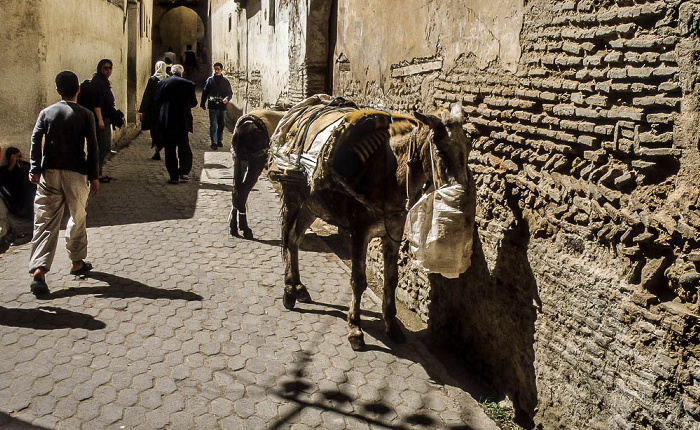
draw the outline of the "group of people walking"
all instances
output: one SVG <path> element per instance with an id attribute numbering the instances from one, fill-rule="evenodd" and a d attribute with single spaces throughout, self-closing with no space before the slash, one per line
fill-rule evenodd
<path id="1" fill-rule="evenodd" d="M 168 184 L 176 184 L 182 181 L 188 181 L 192 165 L 192 155 L 188 134 L 193 132 L 193 120 L 191 109 L 199 104 L 204 109 L 209 109 L 211 146 L 213 150 L 223 146 L 226 106 L 233 95 L 229 81 L 222 75 L 223 67 L 221 63 L 214 63 L 214 75 L 207 79 L 202 94 L 201 103 L 198 103 L 195 92 L 195 84 L 187 78 L 183 65 L 175 64 L 170 68 L 172 76 L 168 76 L 166 61 L 158 61 L 155 66 L 155 73 L 150 77 L 144 92 L 139 110 L 141 117 L 143 130 L 149 130 L 155 152 L 152 159 L 160 160 L 160 150 L 164 149 L 166 166 L 169 176 Z"/>
<path id="2" fill-rule="evenodd" d="M 105 59 L 100 61 L 89 87 L 89 109 L 78 102 L 82 86 L 74 72 L 62 71 L 55 78 L 56 89 L 62 100 L 41 111 L 32 134 L 28 180 L 38 187 L 34 201 L 35 215 L 29 269 L 32 278 L 30 289 L 38 297 L 50 293 L 45 277 L 52 265 L 57 245 L 61 220 L 66 206 L 71 214 L 65 235 L 67 251 L 71 260 L 70 274 L 80 275 L 92 270 L 92 264 L 85 260 L 87 253 L 86 208 L 88 196 L 98 194 L 100 182 L 109 182 L 111 178 L 101 172 L 107 154 L 111 151 L 111 127 L 116 109 L 109 79 L 112 73 L 112 61 Z M 139 111 L 141 115 L 142 129 L 149 130 L 155 150 L 153 159 L 160 159 L 160 150 L 164 149 L 165 163 L 169 177 L 168 184 L 177 184 L 181 181 L 188 181 L 193 159 L 188 135 L 193 131 L 193 118 L 191 110 L 199 104 L 203 109 L 209 109 L 211 146 L 213 150 L 224 145 L 222 141 L 226 107 L 232 96 L 231 83 L 222 75 L 223 67 L 221 63 L 214 63 L 214 75 L 207 79 L 200 103 L 196 98 L 194 81 L 187 79 L 183 65 L 158 61 L 155 65 L 155 73 L 149 79 Z"/>

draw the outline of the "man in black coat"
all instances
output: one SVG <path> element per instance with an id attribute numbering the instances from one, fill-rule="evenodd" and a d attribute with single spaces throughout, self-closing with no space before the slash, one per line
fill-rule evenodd
<path id="1" fill-rule="evenodd" d="M 164 79 L 158 83 L 155 100 L 158 107 L 158 125 L 165 152 L 165 164 L 170 177 L 169 184 L 176 184 L 180 181 L 188 181 L 192 165 L 192 153 L 189 143 L 188 133 L 193 131 L 193 120 L 191 109 L 197 106 L 198 102 L 195 93 L 195 84 L 191 81 L 182 77 L 183 71 L 182 65 L 177 64 L 172 66 L 173 76 Z"/>

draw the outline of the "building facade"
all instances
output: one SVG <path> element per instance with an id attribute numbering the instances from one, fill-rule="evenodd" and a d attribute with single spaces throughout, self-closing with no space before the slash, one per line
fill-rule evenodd
<path id="1" fill-rule="evenodd" d="M 26 1 L 0 0 L 0 19 L 3 23 L 0 32 L 3 41 L 5 57 L 0 68 L 0 79 L 3 83 L 0 98 L 3 108 L 0 114 L 0 146 L 15 146 L 28 153 L 31 132 L 40 110 L 60 99 L 55 89 L 55 75 L 62 70 L 73 70 L 81 81 L 92 78 L 100 59 L 109 58 L 115 63 L 111 81 L 116 107 L 124 112 L 128 121 L 127 126 L 115 132 L 114 141 L 135 128 L 136 110 L 148 78 L 152 72 L 151 51 L 153 0 L 77 0 L 68 2 L 59 0 L 36 0 Z"/>
<path id="2" fill-rule="evenodd" d="M 521 422 L 537 421 L 547 428 L 697 428 L 700 420 L 700 358 L 697 347 L 700 217 L 698 114 L 698 77 L 700 2 L 671 0 L 532 0 L 444 0 L 231 1 L 211 0 L 213 59 L 222 59 L 235 86 L 236 102 L 246 111 L 286 98 L 294 102 L 319 91 L 348 97 L 359 104 L 407 112 L 443 107 L 462 101 L 473 143 L 470 162 L 478 187 L 477 229 L 472 267 L 456 281 L 423 274 L 406 259 L 398 297 L 512 399 Z M 369 264 L 381 278 L 381 257 L 371 253 Z"/>

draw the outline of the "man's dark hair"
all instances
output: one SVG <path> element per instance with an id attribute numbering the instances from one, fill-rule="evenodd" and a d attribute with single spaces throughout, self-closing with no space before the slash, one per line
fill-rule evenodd
<path id="1" fill-rule="evenodd" d="M 77 94 L 79 89 L 79 81 L 77 75 L 71 71 L 63 71 L 58 73 L 55 80 L 57 90 L 63 98 L 71 98 Z"/>
<path id="2" fill-rule="evenodd" d="M 172 60 L 168 57 L 165 57 L 163 61 L 168 65 L 171 65 L 172 64 Z"/>
<path id="3" fill-rule="evenodd" d="M 168 51 L 173 51 L 173 50 L 172 46 L 169 46 L 168 49 Z"/>
<path id="4" fill-rule="evenodd" d="M 192 45 L 187 45 L 187 50 L 191 50 L 192 49 Z"/>
<path id="5" fill-rule="evenodd" d="M 217 66 L 223 69 L 223 64 L 219 62 L 215 62 L 217 63 L 214 63 L 213 67 L 216 68 Z"/>

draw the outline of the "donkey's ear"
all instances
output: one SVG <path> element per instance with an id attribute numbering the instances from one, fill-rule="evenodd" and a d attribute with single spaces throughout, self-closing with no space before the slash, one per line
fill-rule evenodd
<path id="1" fill-rule="evenodd" d="M 464 116 L 462 104 L 461 102 L 457 102 L 452 108 L 450 112 L 450 116 L 446 123 L 455 123 L 462 124 L 464 120 Z"/>
<path id="2" fill-rule="evenodd" d="M 440 118 L 435 115 L 431 114 L 422 114 L 418 112 L 414 112 L 417 119 L 426 124 L 432 129 L 435 135 L 436 141 L 444 138 L 447 134 L 447 130 L 444 124 Z"/>

